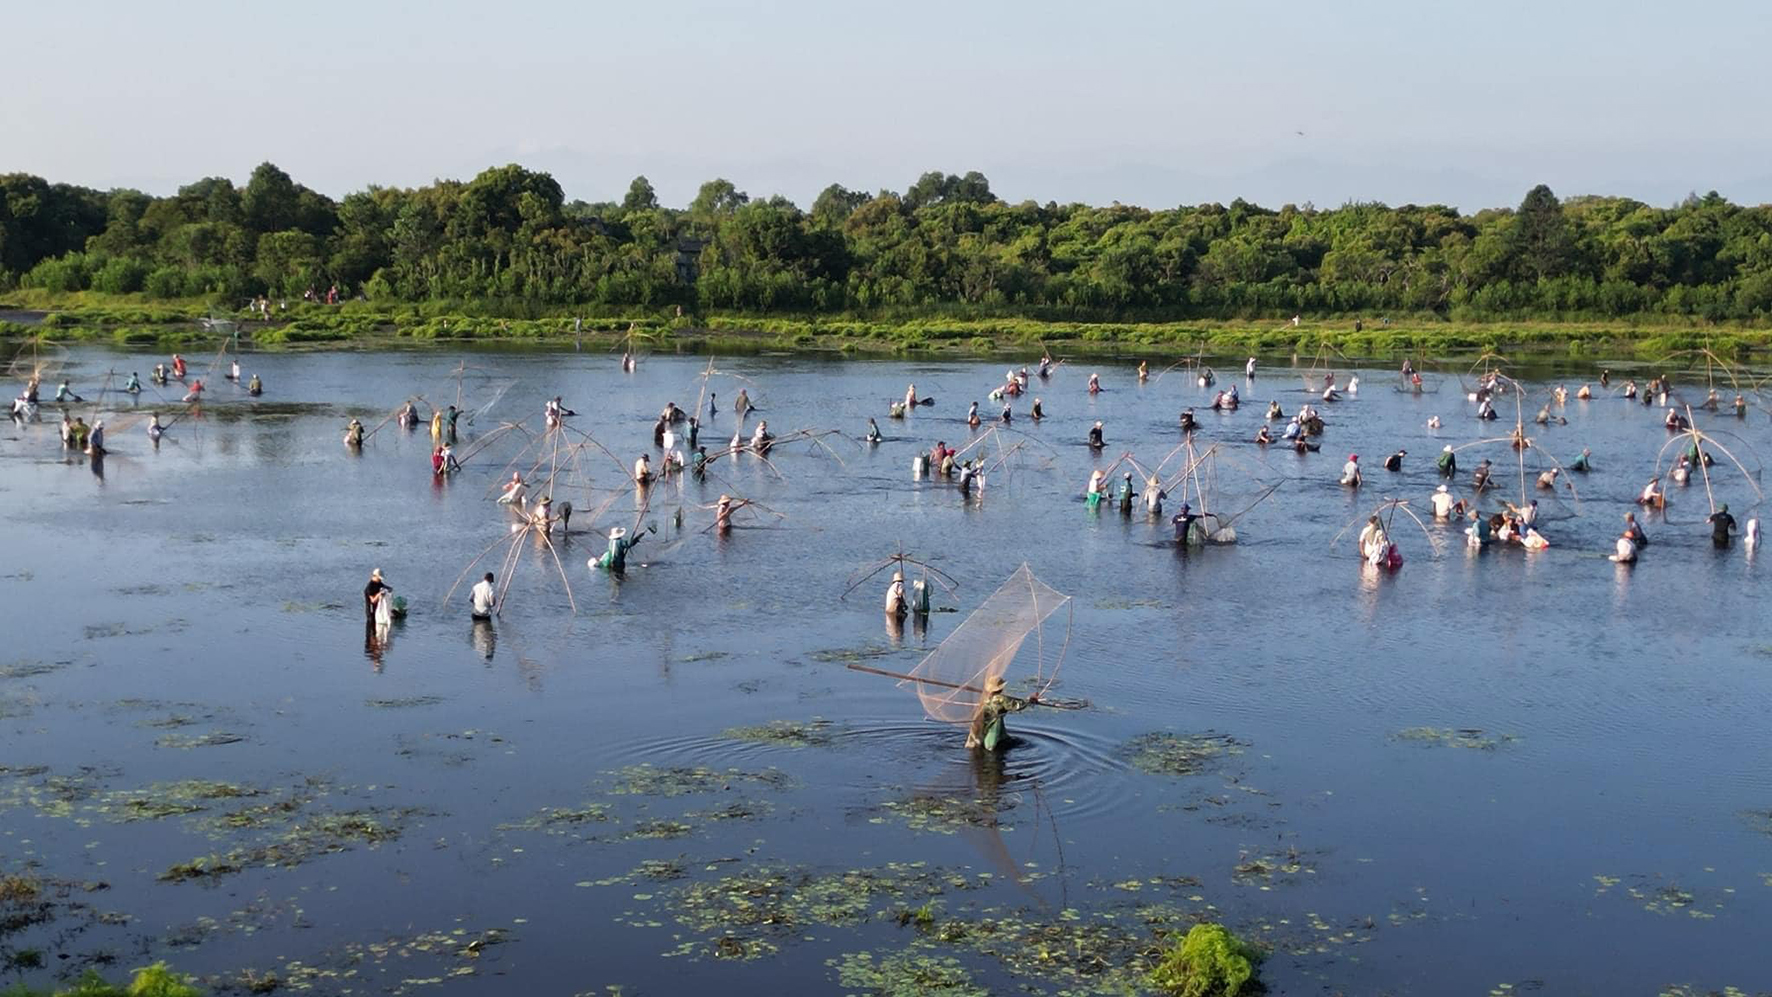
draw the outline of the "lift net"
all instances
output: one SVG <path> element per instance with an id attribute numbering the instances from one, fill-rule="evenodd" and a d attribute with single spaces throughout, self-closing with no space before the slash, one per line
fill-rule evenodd
<path id="1" fill-rule="evenodd" d="M 980 707 L 988 681 L 1003 676 L 1030 634 L 1038 635 L 1042 659 L 1046 653 L 1042 623 L 1069 602 L 1069 597 L 1040 582 L 1025 563 L 951 634 L 909 673 L 925 712 L 931 719 L 952 724 L 970 723 Z"/>

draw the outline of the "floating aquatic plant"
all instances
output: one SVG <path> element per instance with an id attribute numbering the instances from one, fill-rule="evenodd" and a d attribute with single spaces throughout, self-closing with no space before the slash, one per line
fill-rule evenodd
<path id="1" fill-rule="evenodd" d="M 1243 854 L 1233 868 L 1232 880 L 1241 885 L 1255 885 L 1265 890 L 1276 882 L 1291 882 L 1302 876 L 1314 875 L 1316 871 L 1315 864 L 1311 858 L 1294 848 L 1281 853 L 1255 855 Z"/>
<path id="2" fill-rule="evenodd" d="M 1476 728 L 1456 728 L 1412 727 L 1398 732 L 1393 739 L 1435 746 L 1445 746 L 1490 751 L 1516 740 L 1515 736 L 1506 734 L 1491 736 Z"/>
<path id="3" fill-rule="evenodd" d="M 723 736 L 729 739 L 765 743 L 797 748 L 829 746 L 835 742 L 837 733 L 830 721 L 818 717 L 806 722 L 772 721 L 762 725 L 734 727 L 726 730 Z"/>
<path id="4" fill-rule="evenodd" d="M 914 949 L 881 957 L 877 962 L 871 953 L 846 953 L 838 959 L 829 960 L 827 964 L 835 969 L 839 984 L 847 989 L 871 992 L 882 997 L 989 997 L 990 991 L 977 985 L 963 966 L 953 957 L 932 955 Z"/>
<path id="5" fill-rule="evenodd" d="M 885 801 L 877 806 L 883 815 L 869 818 L 870 823 L 885 823 L 888 817 L 895 818 L 913 831 L 953 834 L 965 827 L 994 827 L 998 825 L 1000 815 L 1012 811 L 1019 799 L 1015 793 L 992 799 L 927 794 L 915 794 L 905 798 Z"/>
<path id="6" fill-rule="evenodd" d="M 1230 737 L 1210 732 L 1188 736 L 1164 732 L 1153 732 L 1133 738 L 1124 749 L 1133 767 L 1148 773 L 1164 775 L 1191 775 L 1200 773 L 1223 757 L 1240 753 L 1246 745 Z"/>
<path id="7" fill-rule="evenodd" d="M 402 709 L 437 705 L 445 701 L 442 697 L 433 695 L 421 695 L 412 697 L 392 698 L 372 698 L 365 701 L 367 707 L 377 709 Z"/>
<path id="8" fill-rule="evenodd" d="M 1259 951 L 1244 943 L 1223 926 L 1216 923 L 1195 924 L 1180 941 L 1167 951 L 1149 977 L 1152 988 L 1181 997 L 1236 997 L 1240 993 L 1257 991 L 1261 987 L 1255 976 L 1262 957 Z"/>
<path id="9" fill-rule="evenodd" d="M 793 787 L 793 778 L 775 769 L 752 772 L 736 769 L 716 770 L 700 767 L 659 767 L 641 763 L 608 773 L 613 782 L 610 792 L 617 795 L 668 797 L 729 790 L 742 785 L 751 785 L 774 790 L 783 790 Z"/>

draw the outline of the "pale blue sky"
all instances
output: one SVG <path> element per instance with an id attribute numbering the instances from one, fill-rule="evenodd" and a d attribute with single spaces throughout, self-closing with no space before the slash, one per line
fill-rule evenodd
<path id="1" fill-rule="evenodd" d="M 1170 205 L 1244 197 L 1264 203 L 1447 202 L 1467 210 L 1515 203 L 1540 180 L 1566 195 L 1615 192 L 1662 204 L 1714 188 L 1742 202 L 1772 201 L 1772 139 L 1765 60 L 1772 47 L 1772 9 L 1762 0 L 1461 0 L 978 2 L 780 2 L 495 0 L 244 2 L 240 0 L 55 0 L 7 10 L 6 83 L 0 93 L 0 168 L 99 186 L 127 185 L 163 193 L 203 175 L 244 176 L 266 158 L 333 196 L 370 184 L 413 185 L 512 161 L 554 173 L 572 198 L 617 199 L 634 173 L 647 173 L 667 203 L 685 204 L 701 181 L 723 175 L 754 195 L 782 192 L 805 205 L 826 184 L 903 190 L 924 170 L 982 170 L 1005 198 Z"/>

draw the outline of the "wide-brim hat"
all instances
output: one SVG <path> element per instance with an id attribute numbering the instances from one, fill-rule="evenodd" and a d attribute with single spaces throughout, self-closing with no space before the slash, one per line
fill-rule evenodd
<path id="1" fill-rule="evenodd" d="M 1448 493 L 1448 486 L 1443 484 L 1437 487 L 1437 493 Z"/>
<path id="2" fill-rule="evenodd" d="M 610 540 L 616 540 L 625 537 L 627 532 L 624 528 L 618 527 L 610 529 L 608 536 Z"/>
<path id="3" fill-rule="evenodd" d="M 985 689 L 988 694 L 996 694 L 1002 692 L 1006 688 L 1006 684 L 1003 678 L 999 676 L 992 676 L 985 682 Z"/>

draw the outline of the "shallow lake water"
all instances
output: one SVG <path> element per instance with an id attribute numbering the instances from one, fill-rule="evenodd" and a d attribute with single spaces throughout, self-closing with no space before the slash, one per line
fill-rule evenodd
<path id="1" fill-rule="evenodd" d="M 1360 393 L 1328 406 L 1321 454 L 1250 444 L 1270 397 L 1289 412 L 1310 399 L 1300 369 L 1274 358 L 1240 387 L 1246 404 L 1222 416 L 1187 368 L 1137 383 L 1130 363 L 1068 364 L 1032 388 L 1048 414 L 981 443 L 994 462 L 980 499 L 910 474 L 916 451 L 975 439 L 963 416 L 976 399 L 989 427 L 1003 362 L 878 362 L 766 356 L 718 358 L 703 443 L 723 448 L 741 386 L 774 433 L 845 432 L 716 463 L 709 479 L 662 482 L 641 505 L 622 480 L 664 402 L 696 404 L 707 359 L 651 356 L 625 375 L 610 353 L 442 352 L 247 354 L 268 390 L 256 400 L 217 380 L 199 417 L 150 390 L 135 407 L 178 418 L 158 448 L 106 397 L 112 453 L 98 468 L 63 455 L 52 423 L 1 426 L 0 874 L 37 877 L 49 902 L 0 942 L 0 956 L 41 949 L 48 965 L 21 978 L 163 959 L 217 987 L 257 979 L 320 992 L 633 993 L 1118 992 L 1141 971 L 1167 933 L 1215 919 L 1270 950 L 1262 974 L 1273 993 L 1632 993 L 1772 986 L 1763 928 L 1772 911 L 1772 652 L 1766 563 L 1710 543 L 1697 479 L 1645 525 L 1653 542 L 1633 569 L 1606 560 L 1621 519 L 1669 439 L 1657 410 L 1609 396 L 1560 408 L 1567 425 L 1531 425 L 1551 386 L 1595 377 L 1590 368 L 1528 381 L 1528 434 L 1562 462 L 1589 446 L 1595 470 L 1541 500 L 1548 551 L 1468 550 L 1453 528 L 1391 520 L 1407 562 L 1395 574 L 1369 574 L 1342 529 L 1393 496 L 1425 515 L 1437 451 L 1512 425 L 1478 423 L 1456 374 L 1429 374 L 1426 394 L 1400 393 L 1394 371 L 1362 370 Z M 845 665 L 906 672 L 1023 562 L 1073 601 L 1056 695 L 1088 707 L 1017 714 L 1011 752 L 979 762 L 898 683 Z M 1081 501 L 1089 472 L 1127 453 L 1174 472 L 1182 407 L 1197 408 L 1200 448 L 1218 441 L 1221 508 L 1280 486 L 1237 521 L 1237 545 L 1177 549 L 1169 525 Z M 488 629 L 468 622 L 467 584 L 504 557 L 509 516 L 493 502 L 500 479 L 537 462 L 570 467 L 555 487 L 577 510 L 560 562 L 525 540 L 502 617 Z M 843 598 L 851 576 L 901 549 L 957 579 L 925 627 L 885 625 L 882 573 Z M 382 421 L 411 395 L 465 406 L 459 475 L 432 478 L 429 434 Z M 539 438 L 543 400 L 560 394 L 595 440 L 566 457 L 500 425 L 520 419 Z M 1700 412 L 1698 422 L 1756 473 L 1772 424 L 1758 406 L 1744 419 Z M 91 397 L 110 371 L 149 370 L 157 358 L 80 348 L 53 369 Z M 411 607 L 385 643 L 366 631 L 358 593 L 375 567 Z M 586 567 L 607 528 L 651 526 L 620 581 Z M 1483 454 L 1516 499 L 1519 470 L 1506 443 L 1461 450 L 1458 492 Z M 1745 476 L 1719 459 L 1712 485 L 1744 522 L 1758 498 Z M 706 530 L 721 491 L 756 500 L 725 538 Z M 896 422 L 885 411 L 911 381 L 937 403 Z M 378 430 L 358 454 L 340 445 L 351 416 Z M 1349 451 L 1368 468 L 1358 493 L 1335 481 Z M 1009 672 L 1022 680 L 1037 666 L 1031 640 Z M 1099 457 L 1082 444 L 1097 419 L 1109 444 Z M 1045 631 L 1048 672 L 1068 615 Z M 858 445 L 871 414 L 888 440 Z M 1379 466 L 1397 448 L 1409 450 L 1400 474 Z M 1703 371 L 1679 380 L 1696 403 Z"/>

